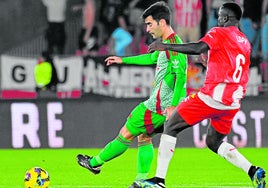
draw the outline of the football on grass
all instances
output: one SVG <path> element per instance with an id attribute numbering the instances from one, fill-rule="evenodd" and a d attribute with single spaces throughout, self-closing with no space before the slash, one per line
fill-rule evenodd
<path id="1" fill-rule="evenodd" d="M 42 168 L 38 167 L 34 167 L 26 171 L 25 177 L 24 179 L 25 187 L 28 188 L 47 188 L 49 186 L 50 182 L 50 178 L 48 172 Z"/>

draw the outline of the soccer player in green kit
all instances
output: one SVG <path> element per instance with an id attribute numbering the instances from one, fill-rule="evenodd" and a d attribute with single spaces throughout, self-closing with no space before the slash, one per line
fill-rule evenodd
<path id="1" fill-rule="evenodd" d="M 141 55 L 126 57 L 111 56 L 105 59 L 108 66 L 115 63 L 121 64 L 151 65 L 156 64 L 155 75 L 152 91 L 149 98 L 135 107 L 129 115 L 125 124 L 121 129 L 118 136 L 113 140 L 107 144 L 105 148 L 97 155 L 93 157 L 81 154 L 77 155 L 77 160 L 80 165 L 95 174 L 100 173 L 100 167 L 106 162 L 124 153 L 129 147 L 134 139 L 138 136 L 138 173 L 135 181 L 130 187 L 143 187 L 144 180 L 147 178 L 154 155 L 154 149 L 152 143 L 152 136 L 156 133 L 162 132 L 164 123 L 169 117 L 180 101 L 185 98 L 186 94 L 187 59 L 186 55 L 170 51 L 154 51 L 156 52 Z M 178 44 L 182 43 L 181 39 L 174 32 L 170 24 L 171 20 L 170 10 L 166 3 L 161 1 L 154 4 L 144 11 L 142 17 L 146 25 L 146 31 L 152 35 L 154 39 L 160 38 L 165 43 L 172 44 L 176 43 Z"/>

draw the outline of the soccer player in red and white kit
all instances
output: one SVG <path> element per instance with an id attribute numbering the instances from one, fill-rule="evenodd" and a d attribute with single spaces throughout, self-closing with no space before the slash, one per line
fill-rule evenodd
<path id="1" fill-rule="evenodd" d="M 156 176 L 147 180 L 159 184 L 161 181 L 164 187 L 166 175 L 169 163 L 173 155 L 176 143 L 178 133 L 187 128 L 191 127 L 205 119 L 210 119 L 210 124 L 208 127 L 206 141 L 208 148 L 242 170 L 249 175 L 254 187 L 259 188 L 265 187 L 265 172 L 263 168 L 252 165 L 232 144 L 223 141 L 224 137 L 229 134 L 232 125 L 232 121 L 235 115 L 240 110 L 240 102 L 245 94 L 248 81 L 250 60 L 251 47 L 250 43 L 244 34 L 239 29 L 239 23 L 242 13 L 240 6 L 234 3 L 224 3 L 219 10 L 218 27 L 213 28 L 206 33 L 206 35 L 197 42 L 182 44 L 166 44 L 156 41 L 149 46 L 149 51 L 160 50 L 169 50 L 187 54 L 199 54 L 208 53 L 206 78 L 203 86 L 197 94 L 191 95 L 181 102 L 173 112 L 170 118 L 165 125 L 163 134 L 160 142 Z"/>

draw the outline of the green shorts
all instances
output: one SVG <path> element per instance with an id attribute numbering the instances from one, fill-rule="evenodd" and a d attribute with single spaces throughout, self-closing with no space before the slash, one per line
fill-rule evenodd
<path id="1" fill-rule="evenodd" d="M 129 131 L 132 135 L 137 136 L 141 134 L 142 133 L 144 133 L 148 135 L 152 135 L 153 133 L 157 133 L 162 132 L 163 125 L 166 119 L 166 116 L 161 115 L 151 111 L 145 107 L 144 103 L 140 103 L 139 105 L 134 108 L 127 119 L 126 124 L 126 126 Z"/>

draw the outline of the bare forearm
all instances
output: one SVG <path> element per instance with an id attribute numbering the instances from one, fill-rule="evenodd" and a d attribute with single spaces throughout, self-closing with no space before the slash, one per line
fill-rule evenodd
<path id="1" fill-rule="evenodd" d="M 187 54 L 196 55 L 206 51 L 208 49 L 206 49 L 201 45 L 200 45 L 197 43 L 188 43 L 186 44 L 164 44 L 166 50 L 169 50 L 178 52 Z"/>

